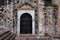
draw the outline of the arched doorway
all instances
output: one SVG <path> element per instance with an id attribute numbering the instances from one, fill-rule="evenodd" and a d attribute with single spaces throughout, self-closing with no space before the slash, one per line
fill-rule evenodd
<path id="1" fill-rule="evenodd" d="M 21 15 L 20 20 L 20 34 L 32 34 L 32 16 L 30 14 L 26 13 L 25 13 Z"/>

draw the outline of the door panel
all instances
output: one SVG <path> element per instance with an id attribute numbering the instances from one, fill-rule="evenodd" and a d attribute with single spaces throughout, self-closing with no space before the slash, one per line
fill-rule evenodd
<path id="1" fill-rule="evenodd" d="M 30 14 L 26 13 L 25 13 L 19 18 L 21 18 L 20 23 L 20 34 L 31 34 L 32 32 L 32 18 Z"/>

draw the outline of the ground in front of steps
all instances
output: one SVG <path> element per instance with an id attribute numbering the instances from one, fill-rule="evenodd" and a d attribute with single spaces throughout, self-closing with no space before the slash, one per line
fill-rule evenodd
<path id="1" fill-rule="evenodd" d="M 28 36 L 17 36 L 16 35 L 15 40 L 60 40 L 60 38 L 56 38 L 46 37 L 40 37 Z"/>

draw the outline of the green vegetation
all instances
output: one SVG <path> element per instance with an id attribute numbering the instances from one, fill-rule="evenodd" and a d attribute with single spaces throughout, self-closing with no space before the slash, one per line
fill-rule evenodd
<path id="1" fill-rule="evenodd" d="M 55 6 L 55 3 L 50 1 L 51 2 L 47 2 L 47 6 Z"/>

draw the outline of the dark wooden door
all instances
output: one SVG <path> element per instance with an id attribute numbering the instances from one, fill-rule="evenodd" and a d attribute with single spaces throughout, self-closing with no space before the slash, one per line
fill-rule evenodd
<path id="1" fill-rule="evenodd" d="M 19 18 L 21 19 L 20 22 L 20 34 L 31 34 L 32 32 L 32 18 L 30 14 L 26 13 L 25 13 Z"/>

